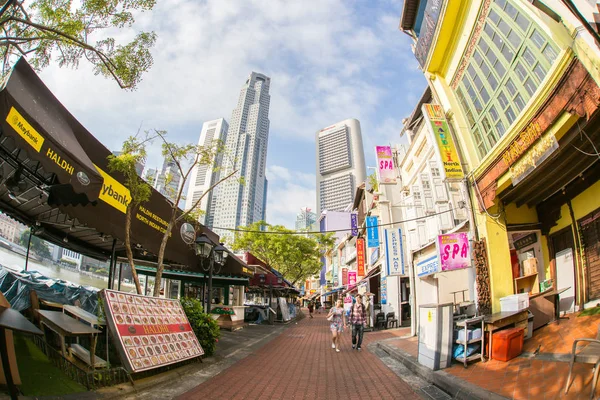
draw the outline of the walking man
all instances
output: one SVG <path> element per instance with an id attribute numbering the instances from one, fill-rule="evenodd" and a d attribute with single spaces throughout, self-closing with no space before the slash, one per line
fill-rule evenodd
<path id="1" fill-rule="evenodd" d="M 352 327 L 352 349 L 356 349 L 360 352 L 363 338 L 364 328 L 366 325 L 366 311 L 365 307 L 362 303 L 362 297 L 360 294 L 356 296 L 356 301 L 353 305 L 350 313 L 349 322 Z"/>

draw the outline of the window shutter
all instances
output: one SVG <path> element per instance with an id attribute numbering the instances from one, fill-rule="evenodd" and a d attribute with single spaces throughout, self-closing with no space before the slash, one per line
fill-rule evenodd
<path id="1" fill-rule="evenodd" d="M 421 173 L 421 182 L 423 189 L 423 196 L 426 213 L 430 213 L 435 212 L 433 195 L 431 185 L 431 181 L 428 173 Z"/>
<path id="2" fill-rule="evenodd" d="M 425 246 L 424 245 L 428 242 L 427 237 L 427 232 L 426 225 L 425 221 L 418 221 L 417 224 L 417 231 L 418 233 L 419 247 Z"/>
<path id="3" fill-rule="evenodd" d="M 448 200 L 446 188 L 445 184 L 442 180 L 438 163 L 434 160 L 430 160 L 430 169 L 432 178 L 433 186 L 434 197 L 436 202 L 447 202 Z"/>
<path id="4" fill-rule="evenodd" d="M 444 230 L 448 230 L 453 228 L 454 224 L 453 225 L 452 214 L 451 212 L 444 212 L 450 210 L 449 203 L 439 203 L 437 209 L 438 207 L 438 218 L 440 229 Z"/>

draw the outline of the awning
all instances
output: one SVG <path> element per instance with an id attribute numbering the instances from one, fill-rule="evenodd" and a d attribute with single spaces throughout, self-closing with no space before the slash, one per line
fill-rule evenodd
<path id="1" fill-rule="evenodd" d="M 58 181 L 53 184 L 69 184 L 65 187 L 60 187 L 62 201 L 79 204 L 98 199 L 103 182 L 103 178 L 94 167 L 92 162 L 76 137 L 77 130 L 90 135 L 54 96 L 22 57 L 14 67 L 4 87 L 0 93 L 0 108 L 2 135 L 2 142 L 9 141 L 13 143 L 2 143 L 8 147 L 13 147 L 26 153 L 29 159 L 38 163 L 37 167 L 55 175 Z M 23 172 L 16 169 L 13 175 L 12 188 L 17 196 L 24 189 L 19 187 L 19 180 Z M 76 195 L 83 194 L 85 198 Z M 3 178 L 9 178 L 6 174 Z"/>
<path id="2" fill-rule="evenodd" d="M 331 295 L 333 294 L 344 290 L 346 288 L 342 287 L 341 288 L 337 288 L 331 291 L 327 292 L 324 294 L 322 295 L 325 296 Z"/>

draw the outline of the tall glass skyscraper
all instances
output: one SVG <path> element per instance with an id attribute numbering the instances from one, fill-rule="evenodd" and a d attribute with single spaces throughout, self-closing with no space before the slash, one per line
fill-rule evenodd
<path id="1" fill-rule="evenodd" d="M 254 222 L 265 219 L 266 211 L 267 181 L 265 174 L 268 138 L 269 133 L 270 77 L 252 71 L 241 90 L 237 106 L 233 111 L 225 143 L 228 154 L 223 160 L 221 167 L 221 177 L 226 176 L 233 171 L 238 170 L 235 176 L 220 184 L 215 191 L 216 199 L 214 211 L 213 230 L 220 235 L 226 237 L 233 237 L 233 232 L 217 228 L 236 228 L 240 226 L 246 226 Z"/>
<path id="2" fill-rule="evenodd" d="M 188 188 L 185 205 L 186 210 L 191 208 L 210 187 L 220 179 L 220 168 L 222 161 L 222 154 L 213 161 L 212 165 L 204 164 L 195 166 L 191 173 Z M 208 147 L 215 145 L 217 140 L 225 143 L 229 126 L 225 119 L 221 118 L 219 119 L 205 122 L 202 127 L 198 144 L 199 146 Z M 202 200 L 198 208 L 204 212 L 199 221 L 212 229 L 217 196 L 215 191 L 210 191 Z"/>
<path id="3" fill-rule="evenodd" d="M 321 215 L 321 211 L 344 211 L 353 201 L 357 185 L 365 181 L 366 177 L 366 171 L 360 123 L 355 119 L 348 119 L 317 131 L 316 138 L 317 216 Z"/>

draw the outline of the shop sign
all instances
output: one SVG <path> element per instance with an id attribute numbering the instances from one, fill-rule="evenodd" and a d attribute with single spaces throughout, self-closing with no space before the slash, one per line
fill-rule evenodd
<path id="1" fill-rule="evenodd" d="M 376 154 L 379 176 L 379 184 L 396 184 L 396 172 L 394 166 L 391 147 L 389 146 L 376 146 Z"/>
<path id="2" fill-rule="evenodd" d="M 357 290 L 358 294 L 360 294 L 364 296 L 367 291 L 368 280 L 362 280 L 358 285 Z"/>
<path id="3" fill-rule="evenodd" d="M 349 271 L 348 274 L 348 287 L 353 287 L 356 285 L 357 277 L 357 272 L 355 271 Z"/>
<path id="4" fill-rule="evenodd" d="M 439 262 L 438 257 L 439 256 L 435 255 L 422 261 L 416 264 L 416 268 L 418 277 L 422 277 L 433 274 L 439 272 Z"/>
<path id="5" fill-rule="evenodd" d="M 531 233 L 513 242 L 513 245 L 517 251 L 531 245 L 537 242 L 537 234 L 534 232 Z"/>
<path id="6" fill-rule="evenodd" d="M 350 214 L 351 224 L 351 235 L 355 237 L 358 236 L 358 216 L 356 213 L 352 213 Z"/>
<path id="7" fill-rule="evenodd" d="M 380 290 L 381 304 L 387 304 L 387 276 L 383 276 L 383 274 L 381 274 L 381 281 Z"/>
<path id="8" fill-rule="evenodd" d="M 360 238 L 356 240 L 357 260 L 357 275 L 360 277 L 365 275 L 365 270 L 364 272 L 365 264 L 365 246 L 364 239 Z"/>
<path id="9" fill-rule="evenodd" d="M 181 225 L 180 232 L 181 237 L 183 241 L 187 244 L 193 244 L 195 240 L 196 234 L 194 227 L 189 223 L 186 222 Z"/>
<path id="10" fill-rule="evenodd" d="M 375 248 L 371 255 L 370 260 L 370 265 L 373 266 L 379 260 L 380 256 L 379 247 L 378 247 L 376 248 Z"/>
<path id="11" fill-rule="evenodd" d="M 414 49 L 415 56 L 422 68 L 424 68 L 428 57 L 438 23 L 442 5 L 442 0 L 428 0 L 426 4 L 419 37 Z"/>
<path id="12" fill-rule="evenodd" d="M 467 233 L 463 232 L 462 233 L 458 233 L 438 235 L 437 245 L 438 253 L 442 271 L 449 271 L 471 267 L 471 260 L 469 248 L 469 242 Z"/>
<path id="13" fill-rule="evenodd" d="M 559 145 L 554 135 L 550 134 L 543 137 L 533 146 L 527 151 L 525 155 L 518 160 L 514 165 L 510 167 L 512 184 L 516 185 L 528 176 L 548 158 L 552 154 L 558 149 Z"/>
<path id="14" fill-rule="evenodd" d="M 316 293 L 316 289 L 311 289 L 310 292 L 310 294 L 315 294 Z"/>
<path id="15" fill-rule="evenodd" d="M 366 216 L 367 235 L 368 247 L 370 248 L 379 247 L 379 234 L 378 220 L 377 216 L 371 216 L 367 217 Z"/>
<path id="16" fill-rule="evenodd" d="M 511 166 L 522 154 L 526 152 L 529 148 L 541 135 L 543 131 L 537 119 L 527 126 L 515 139 L 502 154 L 502 158 L 507 166 Z"/>
<path id="17" fill-rule="evenodd" d="M 385 229 L 384 232 L 387 275 L 404 275 L 404 253 L 403 249 L 402 232 L 398 227 L 397 229 Z"/>
<path id="18" fill-rule="evenodd" d="M 429 122 L 430 127 L 429 131 L 437 145 L 439 159 L 443 166 L 443 170 L 444 178 L 450 180 L 460 180 L 464 178 L 464 173 L 458 155 L 454 141 L 451 135 L 449 127 L 445 117 L 443 109 L 440 105 L 434 104 L 423 104 L 422 108 L 423 114 Z"/>
<path id="19" fill-rule="evenodd" d="M 130 372 L 139 372 L 164 366 L 200 356 L 204 353 L 178 300 L 157 298 L 137 295 L 105 289 L 101 292 L 107 322 L 114 338 L 124 366 Z"/>
<path id="20" fill-rule="evenodd" d="M 348 268 L 342 268 L 342 285 L 344 286 L 348 285 Z"/>

